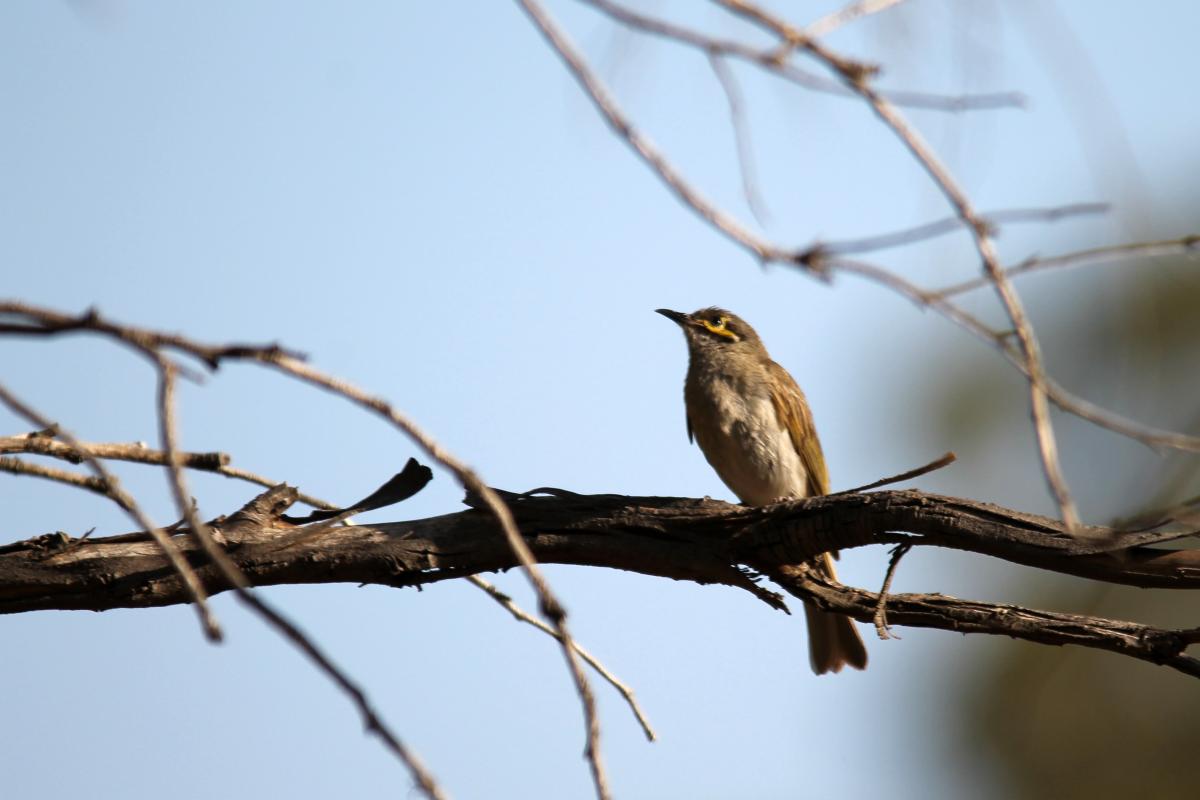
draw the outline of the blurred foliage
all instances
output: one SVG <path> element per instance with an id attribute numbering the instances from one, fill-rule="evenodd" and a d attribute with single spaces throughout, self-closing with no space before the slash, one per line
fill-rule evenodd
<path id="1" fill-rule="evenodd" d="M 948 702 L 961 709 L 962 729 L 946 733 L 950 757 L 976 763 L 981 796 L 1034 798 L 1195 797 L 1200 773 L 1193 749 L 1200 736 L 1200 682 L 1169 670 L 1098 651 L 1005 642 L 990 648 Z M 1194 257 L 1083 267 L 1061 275 L 1024 278 L 1020 288 L 1032 305 L 1051 372 L 1075 393 L 1139 420 L 1195 434 L 1200 430 L 1200 260 Z M 1169 505 L 1200 492 L 1200 456 L 1157 452 L 1060 414 L 1056 418 L 1069 477 L 1089 521 L 1106 521 Z M 1020 604 L 1182 627 L 1200 626 L 1200 598 L 1196 593 L 1142 590 L 1093 584 L 1075 578 L 1021 571 L 1008 596 Z M 1029 422 L 1024 407 L 1014 408 L 1012 382 L 991 359 L 978 358 L 934 389 L 942 435 L 974 450 L 1005 452 L 1004 439 Z M 1014 460 L 995 472 L 996 486 L 974 486 L 975 494 L 1004 497 L 1010 476 L 1035 470 L 1025 454 L 1020 464 Z"/>

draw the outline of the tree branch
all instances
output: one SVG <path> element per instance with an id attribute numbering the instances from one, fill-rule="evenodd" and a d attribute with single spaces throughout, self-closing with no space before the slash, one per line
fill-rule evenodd
<path id="1" fill-rule="evenodd" d="M 579 0 L 585 4 L 631 30 L 657 37 L 712 55 L 735 58 L 754 65 L 784 80 L 809 90 L 844 97 L 857 97 L 856 93 L 835 80 L 799 68 L 782 55 L 778 48 L 758 48 L 743 42 L 716 37 L 667 20 L 647 15 L 610 0 Z M 952 96 L 928 92 L 891 89 L 882 93 L 896 104 L 907 107 L 955 113 L 966 111 L 1025 107 L 1026 97 L 1018 92 L 1000 92 Z"/>
<path id="2" fill-rule="evenodd" d="M 1194 254 L 1200 249 L 1200 235 L 1190 234 L 1177 239 L 1130 243 L 1094 248 L 1048 257 L 1032 257 L 1004 271 L 1011 278 L 1030 272 L 1073 267 L 1089 264 L 1107 263 L 1112 261 L 1172 257 Z M 987 277 L 979 277 L 948 286 L 933 293 L 939 299 L 973 290 L 988 285 Z"/>
<path id="3" fill-rule="evenodd" d="M 1073 537 L 1060 521 L 969 500 L 910 491 L 892 491 L 811 498 L 764 507 L 744 507 L 707 499 L 581 495 L 555 490 L 538 490 L 541 494 L 503 494 L 526 543 L 539 562 L 606 567 L 704 584 L 726 584 L 762 595 L 746 573 L 766 574 L 794 595 L 870 623 L 880 607 L 878 594 L 836 584 L 791 567 L 822 551 L 877 544 L 945 547 L 998 557 L 1018 564 L 1114 583 L 1161 589 L 1200 589 L 1200 550 L 1170 550 L 1150 547 L 1191 533 L 1148 531 L 1128 533 L 1092 526 Z M 282 514 L 296 498 L 295 490 L 282 485 L 267 492 L 230 517 L 209 522 L 239 569 L 254 585 L 351 582 L 406 587 L 518 567 L 519 561 L 503 540 L 495 536 L 494 520 L 477 508 L 427 519 L 345 527 L 323 524 L 295 526 L 282 521 Z M 0 548 L 0 614 L 47 609 L 103 609 L 168 605 L 187 601 L 177 578 L 145 532 L 81 541 L 34 539 Z M 1197 636 L 1128 622 L 989 604 L 937 595 L 888 595 L 887 623 L 1015 637 L 1048 644 L 1075 644 L 1120 653 L 1200 676 L 1195 662 L 1183 653 Z M 200 564 L 196 571 L 210 595 L 231 588 L 184 535 L 174 537 L 182 553 Z"/>

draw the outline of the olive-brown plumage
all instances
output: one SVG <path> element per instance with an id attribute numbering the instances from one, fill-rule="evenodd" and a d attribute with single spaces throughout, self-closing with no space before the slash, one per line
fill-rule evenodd
<path id="1" fill-rule="evenodd" d="M 784 499 L 828 494 L 829 482 L 821 447 L 805 397 L 789 373 L 771 359 L 755 330 L 736 315 L 714 306 L 688 314 L 660 308 L 656 311 L 680 325 L 688 344 L 689 362 L 684 388 L 688 436 L 696 442 L 722 481 L 747 505 L 764 505 Z M 862 670 L 867 664 L 866 650 L 851 620 L 843 615 L 829 614 L 806 603 L 811 665 L 815 673 L 838 672 L 845 664 Z M 829 552 L 814 560 L 815 566 L 833 576 L 835 572 Z"/>

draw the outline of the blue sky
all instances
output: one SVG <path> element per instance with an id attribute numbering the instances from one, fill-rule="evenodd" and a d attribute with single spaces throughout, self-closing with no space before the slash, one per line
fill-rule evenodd
<path id="1" fill-rule="evenodd" d="M 309 354 L 314 365 L 388 397 L 495 486 L 518 490 L 549 484 L 581 492 L 731 497 L 683 434 L 683 340 L 653 309 L 725 305 L 751 321 L 810 396 L 836 489 L 907 469 L 950 449 L 920 398 L 956 367 L 996 357 L 958 331 L 878 287 L 843 277 L 829 286 L 784 268 L 763 269 L 680 206 L 606 128 L 515 4 L 25 2 L 0 6 L 0 209 L 3 294 L 71 311 L 95 305 L 110 317 L 210 340 L 278 340 Z M 869 635 L 870 671 L 818 680 L 808 672 L 802 620 L 771 612 L 747 594 L 601 570 L 549 567 L 550 580 L 571 611 L 575 634 L 636 690 L 663 741 L 647 745 L 619 699 L 597 683 L 613 789 L 621 798 L 957 797 L 973 782 L 967 767 L 948 762 L 946 688 L 998 644 L 920 630 L 883 644 Z M 288 646 L 223 596 L 214 602 L 230 638 L 221 648 L 205 644 L 188 609 L 27 614 L 0 620 L 6 646 L 0 676 L 11 688 L 0 744 L 10 792 L 18 797 L 294 796 L 406 797 L 409 777 L 360 727 L 351 706 Z M 1193 96 L 1195 5 L 1059 4 L 1092 68 L 1063 70 L 1028 31 L 1054 30 L 1029 4 L 913 2 L 833 36 L 831 45 L 887 64 L 883 86 L 953 92 L 1016 89 L 1030 95 L 1030 108 L 963 115 L 911 113 L 983 209 L 1111 200 L 1113 216 L 1007 230 L 1000 243 L 1005 260 L 1138 236 L 1147 217 L 1178 236 L 1190 221 L 1172 208 L 1200 129 Z M 590 797 L 577 702 L 552 641 L 509 617 L 473 587 L 448 583 L 417 592 L 333 585 L 266 590 L 370 690 L 385 715 L 455 797 Z M 945 201 L 862 105 L 761 79 L 738 64 L 773 238 L 792 244 L 875 233 L 946 216 Z M 181 395 L 185 447 L 230 451 L 238 464 L 339 502 L 360 498 L 416 453 L 396 432 L 339 401 L 251 367 L 233 366 Z M 703 57 L 624 32 L 573 3 L 551 5 L 641 127 L 716 201 L 748 220 L 724 98 Z M 145 365 L 96 341 L 0 341 L 4 383 L 88 441 L 154 440 L 153 376 Z M 980 450 L 920 486 L 1050 512 L 1027 427 L 1014 425 L 1002 455 Z M 27 479 L 0 476 L 6 542 L 50 531 L 120 533 L 130 524 L 98 499 Z M 991 598 L 1004 582 L 971 559 L 914 553 L 895 587 Z M 969 241 L 960 235 L 878 258 L 912 278 L 936 284 L 975 274 Z M 441 469 L 423 494 L 366 519 L 416 518 L 459 510 L 461 490 Z M 761 38 L 706 4 L 658 2 L 652 9 L 723 35 Z M 255 492 L 220 478 L 194 476 L 193 488 L 206 515 L 230 512 Z M 127 466 L 119 472 L 160 523 L 174 519 L 162 474 Z M 842 558 L 848 582 L 877 586 L 887 554 L 865 549 Z M 494 579 L 530 608 L 525 582 L 511 573 Z M 1116 148 L 1115 163 L 1096 163 L 1093 142 Z M 1037 320 L 1070 296 L 1032 301 Z M 904 746 L 861 752 L 862 735 Z M 833 4 L 809 3 L 797 18 L 816 18 Z M 1013 376 L 1009 400 L 1021 409 L 1025 394 Z M 1084 516 L 1102 513 L 1083 487 Z M 5 431 L 28 427 L 0 411 Z M 1025 469 L 997 481 L 1013 458 Z"/>

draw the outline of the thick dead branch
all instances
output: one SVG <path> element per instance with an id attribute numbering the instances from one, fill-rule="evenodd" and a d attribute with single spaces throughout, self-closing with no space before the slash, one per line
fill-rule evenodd
<path id="1" fill-rule="evenodd" d="M 998 634 L 1043 644 L 1060 646 L 1070 644 L 1106 650 L 1175 669 L 1191 676 L 1200 677 L 1200 660 L 1183 653 L 1196 640 L 1195 631 L 1162 629 L 1120 620 L 1023 608 L 1018 606 L 965 600 L 940 594 L 890 594 L 887 598 L 887 623 L 953 630 L 959 633 Z M 770 575 L 791 593 L 828 610 L 846 614 L 861 621 L 874 620 L 880 597 L 874 593 L 831 583 L 814 574 L 804 573 L 793 567 L 785 567 L 783 571 Z"/>
<path id="2" fill-rule="evenodd" d="M 527 545 L 540 562 L 606 567 L 704 584 L 716 583 L 751 590 L 745 567 L 772 578 L 792 593 L 867 622 L 876 618 L 879 595 L 824 581 L 788 568 L 821 551 L 879 544 L 946 547 L 994 556 L 1023 565 L 1115 583 L 1154 588 L 1200 589 L 1200 551 L 1149 547 L 1187 534 L 1146 531 L 1126 534 L 1095 526 L 1071 537 L 1062 522 L 973 501 L 906 491 L 817 497 L 759 509 L 706 499 L 585 495 L 544 489 L 551 495 L 504 495 Z M 520 563 L 500 536 L 493 516 L 476 509 L 426 519 L 362 526 L 290 525 L 281 516 L 295 498 L 295 490 L 281 486 L 261 495 L 236 514 L 210 523 L 240 571 L 255 585 L 344 582 L 412 586 L 516 567 Z M 45 609 L 102 609 L 167 605 L 186 601 L 178 577 L 146 534 L 136 533 L 77 542 L 32 540 L 0 548 L 0 614 Z M 1128 622 L 985 604 L 943 596 L 888 595 L 888 623 L 1003 635 L 1051 644 L 1077 644 L 1126 654 L 1200 676 L 1184 649 L 1198 637 L 1187 632 L 1159 629 Z M 197 572 L 210 594 L 230 588 L 184 535 L 175 537 L 182 552 L 197 563 Z"/>

